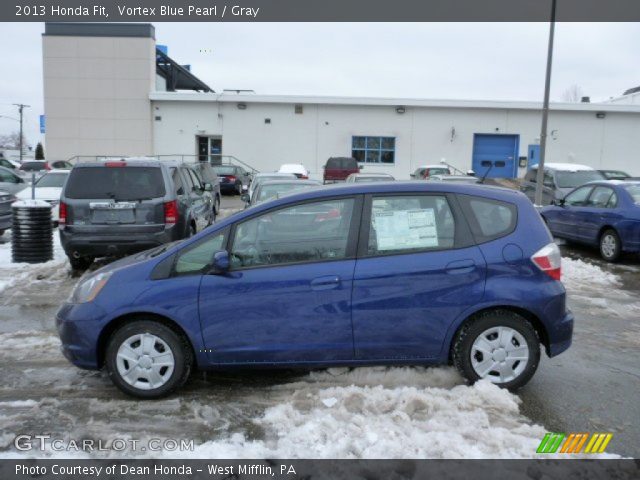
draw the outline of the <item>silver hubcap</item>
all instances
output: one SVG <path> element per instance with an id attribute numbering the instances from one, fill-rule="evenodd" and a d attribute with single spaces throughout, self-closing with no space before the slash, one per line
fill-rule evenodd
<path id="1" fill-rule="evenodd" d="M 601 250 L 604 256 L 608 258 L 614 256 L 616 249 L 616 238 L 612 235 L 608 234 L 603 237 L 601 243 Z"/>
<path id="2" fill-rule="evenodd" d="M 117 352 L 116 360 L 118 373 L 129 385 L 142 390 L 149 390 L 159 388 L 167 382 L 173 373 L 175 363 L 174 356 L 168 344 L 158 337 L 149 333 L 133 335 L 123 342 Z"/>
<path id="3" fill-rule="evenodd" d="M 495 383 L 506 383 L 514 380 L 525 370 L 529 357 L 529 349 L 523 336 L 512 328 L 500 326 L 487 329 L 478 336 L 471 347 L 471 361 L 473 369 L 480 378 L 486 378 Z"/>

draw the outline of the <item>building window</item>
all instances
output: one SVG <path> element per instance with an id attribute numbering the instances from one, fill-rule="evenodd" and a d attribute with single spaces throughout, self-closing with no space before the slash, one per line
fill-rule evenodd
<path id="1" fill-rule="evenodd" d="M 360 163 L 395 164 L 395 137 L 354 136 L 352 139 L 352 156 Z"/>

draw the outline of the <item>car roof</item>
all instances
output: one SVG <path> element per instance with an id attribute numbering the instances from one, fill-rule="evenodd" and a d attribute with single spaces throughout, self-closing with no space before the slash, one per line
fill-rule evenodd
<path id="1" fill-rule="evenodd" d="M 371 173 L 353 173 L 348 176 L 352 177 L 380 177 L 394 177 L 390 174 L 378 172 L 373 172 Z"/>
<path id="2" fill-rule="evenodd" d="M 148 166 L 156 167 L 161 165 L 176 166 L 182 163 L 178 161 L 168 160 L 162 161 L 149 157 L 117 157 L 113 158 L 107 158 L 84 162 L 84 161 L 78 162 L 74 167 L 104 167 L 106 163 L 112 163 L 121 162 L 141 167 Z"/>
<path id="3" fill-rule="evenodd" d="M 449 169 L 448 165 L 440 164 L 424 164 L 426 165 L 421 165 L 416 168 L 416 169 L 427 168 L 438 168 Z"/>
<path id="4" fill-rule="evenodd" d="M 254 175 L 254 179 L 257 178 L 269 176 L 275 177 L 292 178 L 296 176 L 292 173 L 288 172 L 259 172 Z"/>
<path id="5" fill-rule="evenodd" d="M 588 182 L 584 185 L 594 185 L 613 186 L 617 186 L 636 185 L 640 184 L 640 180 L 596 180 L 594 181 Z"/>
<path id="6" fill-rule="evenodd" d="M 463 179 L 478 180 L 478 177 L 473 176 L 469 175 L 450 175 L 439 174 L 431 176 L 435 178 L 450 179 L 454 180 L 455 179 Z"/>
<path id="7" fill-rule="evenodd" d="M 589 166 L 584 165 L 580 164 L 562 163 L 545 163 L 544 168 L 545 169 L 563 171 L 594 171 L 595 169 Z M 537 168 L 538 164 L 532 166 L 532 168 Z"/>

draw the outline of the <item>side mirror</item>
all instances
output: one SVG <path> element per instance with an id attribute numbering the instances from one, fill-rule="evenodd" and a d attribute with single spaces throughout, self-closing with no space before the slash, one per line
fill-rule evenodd
<path id="1" fill-rule="evenodd" d="M 248 203 L 250 202 L 250 198 L 248 193 L 243 193 L 240 197 L 241 201 L 246 202 L 244 203 Z"/>
<path id="2" fill-rule="evenodd" d="M 210 192 L 213 191 L 213 186 L 209 183 L 205 183 L 204 186 L 204 191 Z"/>
<path id="3" fill-rule="evenodd" d="M 225 250 L 221 250 L 214 253 L 211 272 L 213 274 L 223 274 L 229 271 L 230 265 L 229 253 Z"/>

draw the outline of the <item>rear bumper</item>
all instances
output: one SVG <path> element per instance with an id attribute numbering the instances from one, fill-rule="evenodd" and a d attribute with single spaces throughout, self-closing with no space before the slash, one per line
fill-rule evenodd
<path id="1" fill-rule="evenodd" d="M 560 354 L 566 350 L 571 346 L 573 333 L 574 317 L 573 313 L 568 309 L 562 320 L 554 324 L 553 328 L 548 331 L 549 337 L 549 344 L 547 348 L 547 353 L 550 358 Z"/>
<path id="2" fill-rule="evenodd" d="M 237 192 L 238 189 L 235 183 L 221 183 L 220 186 L 220 191 L 223 192 Z"/>
<path id="3" fill-rule="evenodd" d="M 174 226 L 160 232 L 140 233 L 134 233 L 124 232 L 117 234 L 112 233 L 108 235 L 91 233 L 72 232 L 66 229 L 60 231 L 60 236 L 61 242 L 66 254 L 70 255 L 76 252 L 81 255 L 88 256 L 101 256 L 124 255 L 134 253 L 158 246 L 172 241 L 178 239 L 177 232 L 177 228 Z"/>

